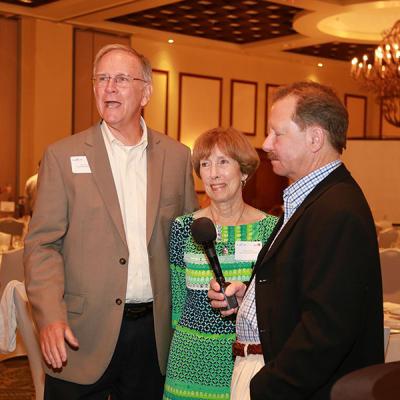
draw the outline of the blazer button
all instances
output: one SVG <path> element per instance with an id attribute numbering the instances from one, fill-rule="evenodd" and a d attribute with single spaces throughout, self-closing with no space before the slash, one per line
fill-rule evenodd
<path id="1" fill-rule="evenodd" d="M 268 279 L 260 279 L 259 278 L 258 283 L 268 283 Z"/>
<path id="2" fill-rule="evenodd" d="M 119 262 L 121 265 L 125 265 L 126 263 L 126 259 L 125 258 L 121 258 L 120 257 Z"/>
<path id="3" fill-rule="evenodd" d="M 119 298 L 118 297 L 115 301 L 115 302 L 117 305 L 121 305 L 122 304 L 122 300 Z"/>

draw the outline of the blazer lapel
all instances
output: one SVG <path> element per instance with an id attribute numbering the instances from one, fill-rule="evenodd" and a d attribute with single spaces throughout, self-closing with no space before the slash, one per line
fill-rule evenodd
<path id="1" fill-rule="evenodd" d="M 122 217 L 117 193 L 107 152 L 104 142 L 100 127 L 100 125 L 96 125 L 92 130 L 93 134 L 88 137 L 86 143 L 87 147 L 85 153 L 90 166 L 93 178 L 103 199 L 105 206 L 109 213 L 112 220 L 116 227 L 119 234 L 125 245 L 127 245 L 123 221 Z"/>
<path id="2" fill-rule="evenodd" d="M 147 245 L 149 243 L 154 227 L 159 207 L 161 190 L 162 177 L 163 163 L 164 165 L 165 150 L 160 145 L 160 140 L 156 138 L 151 129 L 148 128 L 148 137 L 147 160 L 147 216 L 146 231 Z"/>
<path id="3" fill-rule="evenodd" d="M 260 255 L 254 268 L 254 274 L 259 269 L 261 265 L 273 256 L 290 233 L 307 208 L 312 204 L 329 188 L 350 175 L 346 168 L 342 164 L 315 187 L 292 216 L 275 239 L 271 247 L 268 249 L 267 245 L 269 246 L 272 240 L 269 240 L 266 245 L 267 250 L 262 253 L 260 251 Z M 276 227 L 273 233 L 277 234 Z M 283 224 L 283 217 L 281 217 L 282 221 Z"/>

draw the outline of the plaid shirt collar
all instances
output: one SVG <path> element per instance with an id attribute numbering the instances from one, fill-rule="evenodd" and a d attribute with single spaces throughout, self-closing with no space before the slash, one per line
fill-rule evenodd
<path id="1" fill-rule="evenodd" d="M 295 212 L 312 190 L 334 170 L 343 163 L 339 159 L 329 163 L 298 180 L 285 189 L 283 193 L 284 207 L 284 220 L 283 224 L 285 224 Z"/>

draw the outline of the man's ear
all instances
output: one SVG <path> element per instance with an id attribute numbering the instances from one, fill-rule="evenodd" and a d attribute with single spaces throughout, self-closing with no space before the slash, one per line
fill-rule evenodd
<path id="1" fill-rule="evenodd" d="M 316 152 L 320 150 L 323 146 L 326 139 L 326 133 L 324 129 L 318 126 L 312 126 L 308 128 L 308 136 L 309 144 L 311 148 L 312 152 Z"/>
<path id="2" fill-rule="evenodd" d="M 146 83 L 143 89 L 143 93 L 141 102 L 141 106 L 143 107 L 147 105 L 150 99 L 153 89 L 153 87 L 151 83 Z"/>

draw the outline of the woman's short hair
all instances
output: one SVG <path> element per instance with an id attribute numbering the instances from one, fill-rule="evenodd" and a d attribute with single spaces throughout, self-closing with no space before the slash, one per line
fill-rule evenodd
<path id="1" fill-rule="evenodd" d="M 143 79 L 147 82 L 152 83 L 152 68 L 150 63 L 148 59 L 143 55 L 137 52 L 137 51 L 130 47 L 122 44 L 115 43 L 113 44 L 109 44 L 102 47 L 98 52 L 95 57 L 93 65 L 93 75 L 95 75 L 97 68 L 99 62 L 103 56 L 113 51 L 123 51 L 128 53 L 132 55 L 138 59 L 142 68 Z"/>
<path id="2" fill-rule="evenodd" d="M 192 159 L 195 172 L 200 178 L 200 161 L 209 157 L 215 146 L 218 146 L 219 150 L 239 163 L 241 172 L 248 175 L 249 178 L 256 170 L 260 163 L 260 159 L 255 149 L 244 135 L 244 134 L 233 128 L 226 128 L 218 127 L 205 132 L 197 138 L 194 145 Z"/>

